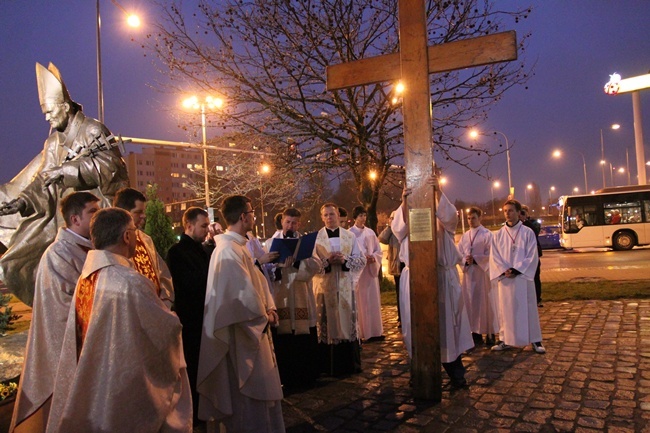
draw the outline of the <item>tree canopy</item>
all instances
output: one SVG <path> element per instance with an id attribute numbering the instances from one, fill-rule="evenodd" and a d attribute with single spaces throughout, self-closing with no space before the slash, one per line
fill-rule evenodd
<path id="1" fill-rule="evenodd" d="M 376 224 L 376 204 L 385 183 L 398 184 L 402 177 L 403 146 L 400 104 L 392 82 L 330 92 L 326 91 L 326 66 L 399 51 L 397 0 L 223 0 L 196 2 L 158 1 L 161 17 L 145 46 L 154 51 L 171 80 L 171 87 L 179 91 L 202 91 L 224 97 L 228 104 L 219 117 L 223 127 L 274 137 L 277 166 L 287 167 L 307 179 L 316 174 L 332 177 L 350 173 L 354 178 L 360 202 L 369 209 L 369 226 Z M 485 176 L 490 158 L 499 152 L 460 139 L 467 127 L 483 122 L 489 109 L 511 87 L 526 82 L 528 73 L 522 60 L 430 76 L 436 163 L 443 168 L 451 162 Z M 495 8 L 495 2 L 487 0 L 431 1 L 427 2 L 429 45 L 440 44 L 504 31 L 526 16 L 531 10 L 506 11 Z M 519 48 L 523 50 L 527 37 L 520 35 Z"/>

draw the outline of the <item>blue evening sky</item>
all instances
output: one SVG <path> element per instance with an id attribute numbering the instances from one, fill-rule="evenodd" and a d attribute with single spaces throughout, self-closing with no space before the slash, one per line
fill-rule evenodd
<path id="1" fill-rule="evenodd" d="M 584 188 L 581 152 L 585 155 L 590 189 L 602 187 L 600 164 L 600 129 L 604 128 L 605 158 L 616 166 L 625 166 L 625 148 L 629 149 L 633 183 L 636 175 L 631 95 L 607 96 L 602 90 L 611 73 L 618 72 L 625 78 L 650 73 L 650 3 L 645 0 L 577 0 L 573 1 L 549 0 L 528 1 L 498 0 L 497 5 L 505 7 L 533 5 L 534 10 L 530 17 L 512 28 L 522 35 L 531 30 L 532 37 L 525 55 L 528 62 L 536 62 L 535 74 L 524 88 L 511 89 L 493 110 L 483 128 L 485 132 L 497 130 L 506 134 L 511 142 L 512 176 L 518 198 L 523 198 L 525 185 L 536 181 L 545 197 L 551 184 L 561 193 L 569 193 L 574 186 Z M 0 107 L 0 182 L 6 182 L 40 151 L 49 128 L 39 109 L 34 64 L 53 62 L 58 66 L 73 98 L 84 105 L 85 114 L 97 117 L 97 93 L 95 49 L 95 2 L 87 0 L 3 0 L 0 21 L 0 92 L 5 102 Z M 146 30 L 128 30 L 123 23 L 123 14 L 109 0 L 101 2 L 103 22 L 102 43 L 106 124 L 113 132 L 127 136 L 185 141 L 192 140 L 178 125 L 174 112 L 179 109 L 180 96 L 162 93 L 152 88 L 161 77 L 137 41 Z M 449 180 L 445 190 L 450 199 L 485 201 L 490 197 L 490 182 L 463 169 L 451 166 L 445 173 Z M 489 170 L 503 185 L 496 195 L 505 196 L 507 183 L 506 154 L 498 156 Z M 646 144 L 650 135 L 650 89 L 641 95 Z M 124 7 L 136 6 L 146 24 L 148 11 L 144 0 L 119 0 Z M 560 161 L 551 158 L 552 149 L 565 149 L 565 159 Z M 614 174 L 616 185 L 627 183 L 627 175 Z M 613 123 L 622 124 L 619 132 L 606 129 Z M 646 160 L 650 160 L 650 151 L 646 145 Z"/>

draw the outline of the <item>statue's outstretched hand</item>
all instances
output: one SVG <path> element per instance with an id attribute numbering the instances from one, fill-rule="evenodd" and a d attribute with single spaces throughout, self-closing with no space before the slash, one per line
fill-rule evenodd
<path id="1" fill-rule="evenodd" d="M 19 197 L 15 199 L 8 202 L 3 202 L 0 208 L 0 216 L 10 215 L 24 211 L 26 207 L 26 202 L 21 198 Z"/>

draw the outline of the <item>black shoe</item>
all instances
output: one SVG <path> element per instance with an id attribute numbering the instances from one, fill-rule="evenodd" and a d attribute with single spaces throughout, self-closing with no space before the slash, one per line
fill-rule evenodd
<path id="1" fill-rule="evenodd" d="M 450 386 L 451 384 L 451 389 L 458 390 L 467 388 L 468 386 L 467 382 L 465 378 L 463 378 L 459 380 L 452 380 Z"/>
<path id="2" fill-rule="evenodd" d="M 496 338 L 494 334 L 488 334 L 487 336 L 486 334 L 485 345 L 488 347 L 490 347 L 496 344 Z"/>
<path id="3" fill-rule="evenodd" d="M 541 301 L 537 303 L 538 308 L 540 308 L 544 307 L 543 303 Z"/>
<path id="4" fill-rule="evenodd" d="M 484 342 L 482 335 L 477 333 L 472 333 L 472 337 L 475 345 L 478 346 L 478 345 L 482 345 Z"/>

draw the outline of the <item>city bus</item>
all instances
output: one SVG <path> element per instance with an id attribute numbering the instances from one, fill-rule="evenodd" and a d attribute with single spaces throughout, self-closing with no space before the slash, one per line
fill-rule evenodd
<path id="1" fill-rule="evenodd" d="M 629 250 L 636 246 L 640 246 L 650 244 L 650 186 L 640 185 L 641 186 L 611 187 L 602 189 L 591 195 L 562 196 L 559 201 L 561 235 L 560 243 L 563 248 L 602 247 L 618 250 Z"/>

